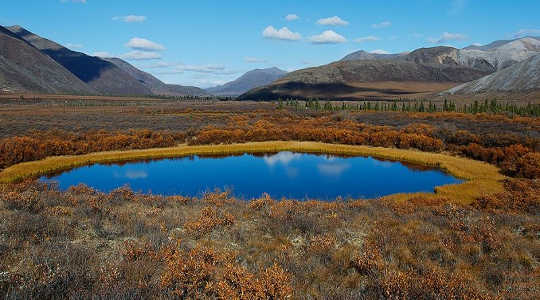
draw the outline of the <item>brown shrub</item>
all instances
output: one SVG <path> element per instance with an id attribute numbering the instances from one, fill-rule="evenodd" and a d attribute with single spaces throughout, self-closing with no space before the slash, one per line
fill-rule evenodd
<path id="1" fill-rule="evenodd" d="M 184 226 L 189 233 L 199 237 L 204 235 L 212 231 L 216 228 L 222 226 L 231 226 L 234 222 L 234 216 L 227 212 L 219 210 L 214 207 L 206 207 L 202 209 L 200 217 L 196 220 L 189 222 L 187 222 Z"/>
<path id="2" fill-rule="evenodd" d="M 21 162 L 39 160 L 49 156 L 68 155 L 77 155 L 95 152 L 117 150 L 123 150 L 142 149 L 174 146 L 184 138 L 181 134 L 174 134 L 166 132 L 153 132 L 149 130 L 132 130 L 127 132 L 110 132 L 101 131 L 75 134 L 58 131 L 34 132 L 29 136 L 5 138 L 0 141 L 0 168 L 4 168 Z"/>
<path id="3" fill-rule="evenodd" d="M 533 180 L 527 179 L 511 179 L 504 182 L 505 191 L 501 193 L 486 195 L 480 198 L 476 199 L 472 206 L 479 209 L 498 209 L 520 211 L 532 213 L 536 213 L 540 212 L 540 183 L 537 178 Z"/>

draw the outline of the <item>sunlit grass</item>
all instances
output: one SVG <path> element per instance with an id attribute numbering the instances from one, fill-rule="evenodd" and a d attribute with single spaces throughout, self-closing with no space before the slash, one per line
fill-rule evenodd
<path id="1" fill-rule="evenodd" d="M 431 197 L 436 196 L 445 197 L 452 201 L 463 203 L 467 203 L 484 194 L 503 191 L 501 181 L 505 177 L 500 174 L 498 168 L 487 163 L 445 154 L 423 152 L 414 150 L 331 144 L 312 142 L 273 141 L 226 145 L 212 145 L 194 146 L 180 145 L 176 147 L 141 150 L 104 152 L 75 156 L 64 156 L 50 157 L 43 160 L 21 163 L 10 167 L 0 172 L 0 183 L 12 183 L 49 174 L 96 163 L 107 163 L 178 157 L 193 155 L 221 155 L 286 151 L 310 153 L 323 153 L 339 155 L 366 156 L 382 159 L 393 160 L 442 169 L 456 177 L 466 181 L 461 184 L 437 187 L 435 194 L 424 193 L 418 194 L 399 194 L 388 196 L 389 199 L 403 200 L 422 195 Z"/>

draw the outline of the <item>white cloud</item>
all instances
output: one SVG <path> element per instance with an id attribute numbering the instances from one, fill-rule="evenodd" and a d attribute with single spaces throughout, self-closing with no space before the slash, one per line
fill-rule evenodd
<path id="1" fill-rule="evenodd" d="M 372 28 L 377 29 L 387 28 L 391 26 L 393 24 L 389 21 L 385 21 L 380 23 L 374 24 L 372 24 Z"/>
<path id="2" fill-rule="evenodd" d="M 250 63 L 266 63 L 267 61 L 268 60 L 264 59 L 253 57 L 246 57 L 244 58 L 245 62 Z"/>
<path id="3" fill-rule="evenodd" d="M 91 55 L 94 56 L 104 58 L 109 58 L 113 57 L 110 53 L 103 51 L 98 51 L 96 52 L 95 52 Z"/>
<path id="4" fill-rule="evenodd" d="M 355 39 L 355 42 L 361 43 L 365 42 L 374 41 L 379 41 L 380 39 L 380 38 L 373 36 L 365 36 L 367 37 L 362 37 Z"/>
<path id="5" fill-rule="evenodd" d="M 437 38 L 428 38 L 428 41 L 432 43 L 436 43 L 439 44 L 451 41 L 462 41 L 467 39 L 468 38 L 466 35 L 459 33 L 454 33 L 444 32 L 441 37 Z"/>
<path id="6" fill-rule="evenodd" d="M 284 18 L 288 21 L 292 21 L 300 19 L 299 18 L 299 16 L 295 14 L 289 14 Z"/>
<path id="7" fill-rule="evenodd" d="M 214 65 L 210 64 L 206 65 L 194 65 L 178 64 L 174 65 L 172 69 L 161 72 L 160 74 L 180 74 L 186 72 L 219 75 L 230 75 L 239 73 L 238 71 L 232 70 L 227 70 L 226 66 L 220 65 Z"/>
<path id="8" fill-rule="evenodd" d="M 143 66 L 143 69 L 155 69 L 171 67 L 171 66 L 178 65 L 176 64 L 165 62 L 161 61 L 149 65 Z"/>
<path id="9" fill-rule="evenodd" d="M 160 62 L 162 61 L 141 67 L 144 69 L 165 69 L 157 74 L 164 74 L 168 75 L 175 74 L 182 74 L 186 72 L 197 73 L 202 74 L 225 75 L 237 74 L 239 71 L 232 70 L 228 70 L 225 66 L 216 64 L 196 65 L 192 65 L 180 63 Z M 155 52 L 143 52 L 152 54 Z"/>
<path id="10" fill-rule="evenodd" d="M 185 71 L 177 70 L 168 70 L 164 71 L 161 71 L 156 73 L 156 74 L 161 75 L 172 75 L 183 74 L 184 72 Z"/>
<path id="11" fill-rule="evenodd" d="M 390 54 L 390 52 L 380 49 L 376 49 L 378 50 L 374 50 L 369 53 L 376 54 Z"/>
<path id="12" fill-rule="evenodd" d="M 343 43 L 347 41 L 346 38 L 331 30 L 327 30 L 322 33 L 321 34 L 310 37 L 310 41 L 315 44 L 332 44 Z"/>
<path id="13" fill-rule="evenodd" d="M 128 47 L 136 50 L 145 51 L 162 51 L 166 48 L 162 45 L 143 38 L 134 37 L 125 45 Z"/>
<path id="14" fill-rule="evenodd" d="M 62 3 L 66 3 L 70 2 L 77 3 L 87 3 L 87 0 L 61 0 Z"/>
<path id="15" fill-rule="evenodd" d="M 512 35 L 514 39 L 515 38 L 518 38 L 528 36 L 536 36 L 540 35 L 540 29 L 520 29 Z"/>
<path id="16" fill-rule="evenodd" d="M 202 73 L 219 73 L 224 71 L 225 70 L 225 66 L 221 65 L 179 65 L 175 67 L 177 70 L 193 72 Z"/>
<path id="17" fill-rule="evenodd" d="M 206 88 L 219 86 L 224 84 L 230 81 L 231 80 L 222 80 L 204 79 L 199 79 L 194 82 L 193 85 L 203 88 Z"/>
<path id="18" fill-rule="evenodd" d="M 80 44 L 71 43 L 67 43 L 65 46 L 66 48 L 73 49 L 80 49 L 84 48 L 84 45 Z"/>
<path id="19" fill-rule="evenodd" d="M 300 40 L 301 38 L 301 34 L 290 31 L 287 27 L 284 27 L 278 30 L 272 26 L 268 26 L 263 32 L 263 37 L 270 39 L 286 40 L 293 41 Z"/>
<path id="20" fill-rule="evenodd" d="M 153 52 L 139 51 L 135 50 L 137 51 L 132 51 L 125 54 L 121 56 L 121 58 L 129 60 L 148 60 L 161 59 L 162 57 L 159 53 Z"/>
<path id="21" fill-rule="evenodd" d="M 147 18 L 146 16 L 128 15 L 126 16 L 116 16 L 112 18 L 115 21 L 120 21 L 128 23 L 143 22 L 147 20 Z"/>
<path id="22" fill-rule="evenodd" d="M 337 16 L 334 16 L 332 17 L 320 19 L 316 22 L 321 25 L 342 26 L 345 26 L 349 24 L 350 23 L 346 21 Z"/>

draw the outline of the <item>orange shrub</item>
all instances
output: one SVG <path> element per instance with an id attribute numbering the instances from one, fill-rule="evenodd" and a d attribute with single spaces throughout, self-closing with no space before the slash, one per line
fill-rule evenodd
<path id="1" fill-rule="evenodd" d="M 230 213 L 226 212 L 219 211 L 213 207 L 205 207 L 202 211 L 200 217 L 196 220 L 189 222 L 187 222 L 184 226 L 188 232 L 197 236 L 201 236 L 206 234 L 212 231 L 217 227 L 222 226 L 231 226 L 234 222 L 234 217 Z"/>

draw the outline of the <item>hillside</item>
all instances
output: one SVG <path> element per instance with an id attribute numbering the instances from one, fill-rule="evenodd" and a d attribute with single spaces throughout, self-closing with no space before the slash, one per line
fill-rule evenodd
<path id="1" fill-rule="evenodd" d="M 209 94 L 205 91 L 197 87 L 176 85 L 166 84 L 147 72 L 142 71 L 125 61 L 119 58 L 103 58 L 103 59 L 115 65 L 134 78 L 150 90 L 152 94 L 162 96 L 202 96 Z"/>
<path id="2" fill-rule="evenodd" d="M 485 93 L 508 92 L 525 92 L 537 90 L 540 90 L 540 55 L 536 55 L 526 60 L 492 74 L 471 82 L 453 88 L 442 94 L 462 94 Z"/>
<path id="3" fill-rule="evenodd" d="M 72 51 L 54 42 L 34 34 L 19 26 L 7 27 L 13 33 L 30 44 L 43 53 L 47 55 L 65 68 L 100 94 L 109 95 L 150 95 L 152 91 L 144 85 L 115 65 L 98 57 L 89 56 L 83 53 Z"/>
<path id="4" fill-rule="evenodd" d="M 67 93 L 78 94 L 94 94 L 97 92 L 48 56 L 42 53 L 31 45 L 7 29 L 0 26 L 0 89 L 5 91 L 16 92 L 21 92 L 34 91 L 46 93 L 56 93 L 63 94 Z"/>
<path id="5" fill-rule="evenodd" d="M 489 74 L 488 72 L 454 64 L 425 64 L 400 60 L 354 60 L 337 62 L 323 66 L 296 71 L 267 86 L 252 90 L 239 98 L 241 99 L 264 100 L 275 100 L 279 98 L 326 98 L 339 100 L 344 99 L 362 99 L 368 97 L 380 99 L 411 96 L 417 96 L 447 89 L 459 83 L 467 82 Z"/>
<path id="6" fill-rule="evenodd" d="M 223 85 L 207 89 L 207 93 L 208 92 L 214 95 L 221 96 L 237 96 L 242 94 L 252 89 L 266 85 L 271 83 L 278 79 L 283 77 L 287 72 L 274 67 L 275 68 L 260 69 L 256 69 L 248 72 L 243 75 L 237 79 Z"/>
<path id="7" fill-rule="evenodd" d="M 358 51 L 346 56 L 340 61 L 323 66 L 296 71 L 269 85 L 252 90 L 242 95 L 240 99 L 274 100 L 278 98 L 324 98 L 340 100 L 345 99 L 387 99 L 399 97 L 421 97 L 446 90 L 458 84 L 472 81 L 514 65 L 540 53 L 540 38 L 525 37 L 519 39 L 504 41 L 497 41 L 485 46 L 472 46 L 462 49 L 443 46 L 417 49 L 409 53 L 393 54 L 375 54 L 362 51 Z"/>
<path id="8" fill-rule="evenodd" d="M 494 72 L 505 68 L 540 53 L 540 38 L 532 37 L 526 37 L 512 40 L 504 40 L 496 41 L 484 46 L 471 46 L 461 49 L 443 46 L 428 48 L 420 48 L 409 53 L 391 54 L 375 54 L 362 51 L 357 51 L 346 56 L 342 61 L 359 60 L 398 60 L 413 61 L 419 63 L 425 63 L 448 64 L 460 65 L 482 70 L 488 72 Z"/>
<path id="9" fill-rule="evenodd" d="M 460 57 L 460 61 L 463 63 L 472 59 L 483 59 L 490 63 L 496 70 L 500 70 L 527 59 L 535 55 L 540 54 L 540 38 L 526 37 L 518 39 L 506 41 L 496 41 L 485 46 L 473 46 L 465 48 L 459 51 Z"/>

